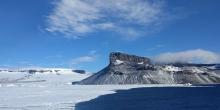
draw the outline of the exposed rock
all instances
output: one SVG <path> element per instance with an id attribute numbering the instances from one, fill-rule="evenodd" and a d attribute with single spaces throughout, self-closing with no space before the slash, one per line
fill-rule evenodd
<path id="1" fill-rule="evenodd" d="M 141 57 L 133 55 L 129 55 L 124 53 L 117 52 L 113 52 L 111 53 L 110 54 L 110 64 L 113 64 L 118 61 L 122 61 L 123 62 L 124 61 L 132 63 L 141 63 L 145 64 L 150 63 L 150 59 L 145 57 Z"/>
<path id="2" fill-rule="evenodd" d="M 36 70 L 28 70 L 28 73 L 33 74 L 34 74 L 38 71 Z"/>
<path id="3" fill-rule="evenodd" d="M 107 67 L 95 74 L 90 77 L 78 82 L 78 84 L 189 84 L 187 83 L 196 84 L 209 84 L 220 83 L 220 73 L 216 68 L 216 64 L 206 65 L 208 64 L 169 64 L 159 65 L 151 64 L 150 59 L 145 57 L 139 57 L 134 55 L 130 55 L 122 53 L 111 53 L 110 56 L 110 63 Z"/>
<path id="4" fill-rule="evenodd" d="M 73 72 L 80 73 L 81 74 L 85 74 L 87 72 L 84 70 L 73 70 Z"/>

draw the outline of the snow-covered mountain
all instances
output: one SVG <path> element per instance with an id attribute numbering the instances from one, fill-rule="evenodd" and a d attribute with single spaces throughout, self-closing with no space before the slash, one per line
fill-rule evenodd
<path id="1" fill-rule="evenodd" d="M 149 58 L 141 57 L 133 55 L 124 54 L 124 53 L 115 52 L 110 54 L 110 63 L 107 67 L 95 74 L 77 83 L 80 84 L 190 84 L 207 84 L 220 83 L 220 72 L 219 65 L 215 64 L 153 64 Z"/>
<path id="2" fill-rule="evenodd" d="M 86 71 L 80 70 L 76 70 L 61 68 L 0 68 L 0 83 L 22 83 L 37 82 L 41 82 L 62 83 L 70 83 L 73 81 L 78 81 L 83 79 L 91 75 L 91 74 L 84 72 Z"/>

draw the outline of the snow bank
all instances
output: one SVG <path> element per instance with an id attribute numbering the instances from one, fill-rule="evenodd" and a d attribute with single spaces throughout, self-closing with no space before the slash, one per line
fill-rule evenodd
<path id="1" fill-rule="evenodd" d="M 167 71 L 172 71 L 175 72 L 180 71 L 182 70 L 178 67 L 172 66 L 165 66 L 164 70 Z"/>
<path id="2" fill-rule="evenodd" d="M 102 95 L 115 93 L 115 90 L 125 90 L 133 88 L 147 87 L 182 86 L 184 85 L 71 85 L 71 81 L 79 81 L 91 75 L 87 74 L 80 74 L 74 73 L 68 74 L 69 70 L 62 70 L 66 72 L 59 74 L 46 74 L 42 73 L 32 74 L 29 76 L 30 74 L 23 72 L 5 72 L 0 73 L 0 79 L 6 79 L 15 82 L 0 83 L 0 110 L 22 110 L 26 109 L 31 110 L 51 110 L 70 109 L 74 109 L 76 103 L 90 100 Z"/>
<path id="3" fill-rule="evenodd" d="M 118 65 L 124 63 L 124 61 L 119 60 L 115 60 L 117 61 L 113 64 Z"/>

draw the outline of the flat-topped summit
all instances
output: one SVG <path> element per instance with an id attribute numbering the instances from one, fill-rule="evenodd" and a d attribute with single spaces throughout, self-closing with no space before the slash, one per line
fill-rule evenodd
<path id="1" fill-rule="evenodd" d="M 110 64 L 112 64 L 118 61 L 123 61 L 137 63 L 141 63 L 146 64 L 150 63 L 150 59 L 145 57 L 142 57 L 134 55 L 130 55 L 125 53 L 117 52 L 113 52 L 109 54 L 111 55 L 109 57 L 110 61 Z"/>
<path id="2" fill-rule="evenodd" d="M 77 83 L 80 84 L 190 84 L 211 84 L 220 83 L 220 74 L 219 65 L 213 64 L 151 64 L 149 58 L 136 56 L 118 52 L 114 52 L 110 53 L 110 61 L 109 65 L 100 71 L 89 77 Z"/>

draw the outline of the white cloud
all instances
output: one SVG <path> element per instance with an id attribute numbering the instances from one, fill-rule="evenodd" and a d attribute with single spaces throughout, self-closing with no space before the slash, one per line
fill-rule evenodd
<path id="1" fill-rule="evenodd" d="M 88 54 L 92 55 L 96 55 L 97 54 L 97 50 L 92 50 L 88 52 L 90 53 Z"/>
<path id="2" fill-rule="evenodd" d="M 75 65 L 83 63 L 87 63 L 96 61 L 96 60 L 99 55 L 98 55 L 96 50 L 92 50 L 90 51 L 89 51 L 88 55 L 83 56 L 72 59 L 70 63 L 71 65 Z"/>
<path id="3" fill-rule="evenodd" d="M 71 61 L 71 64 L 76 65 L 77 64 L 89 62 L 92 62 L 96 60 L 96 57 L 92 56 L 84 56 L 76 58 Z"/>
<path id="4" fill-rule="evenodd" d="M 79 38 L 86 35 L 90 33 L 101 31 L 108 31 L 118 33 L 129 38 L 133 39 L 145 34 L 152 29 L 151 28 L 164 22 L 165 19 L 167 18 L 165 8 L 165 3 L 161 1 L 143 0 L 60 0 L 59 2 L 55 3 L 55 7 L 52 13 L 48 17 L 48 25 L 46 30 L 52 32 L 57 32 L 65 34 L 69 38 Z"/>
<path id="5" fill-rule="evenodd" d="M 155 57 L 154 56 L 154 61 L 158 63 L 178 63 L 176 62 L 183 63 L 204 63 L 208 64 L 213 63 L 220 63 L 220 55 L 214 52 L 209 51 L 200 49 L 195 49 L 197 50 L 191 50 L 179 52 L 173 53 L 169 52 L 171 53 L 164 53 L 159 55 Z"/>

